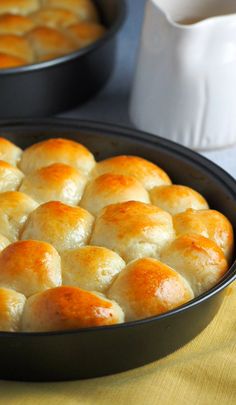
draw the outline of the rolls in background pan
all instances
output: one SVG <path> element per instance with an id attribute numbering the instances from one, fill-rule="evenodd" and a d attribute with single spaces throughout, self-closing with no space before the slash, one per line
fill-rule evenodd
<path id="1" fill-rule="evenodd" d="M 99 16 L 95 6 L 91 0 L 79 0 L 57 1 L 17 0 L 6 1 L 2 0 L 0 4 L 0 68 L 9 68 L 38 62 L 59 57 L 89 45 L 105 35 L 106 29 L 99 21 Z"/>

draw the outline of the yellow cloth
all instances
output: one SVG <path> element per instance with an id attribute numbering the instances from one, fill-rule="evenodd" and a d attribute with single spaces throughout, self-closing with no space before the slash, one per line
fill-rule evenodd
<path id="1" fill-rule="evenodd" d="M 174 405 L 178 404 L 185 405 L 236 405 L 236 283 L 229 287 L 223 303 L 217 315 L 211 323 L 197 338 L 178 351 L 161 360 L 138 369 L 111 376 L 90 380 L 85 380 L 61 383 L 24 383 L 0 381 L 0 404 L 9 405 L 49 405 L 53 404 L 60 405 L 72 405 L 76 404 L 87 405 L 150 405 L 154 404 L 163 405 L 167 404 Z"/>

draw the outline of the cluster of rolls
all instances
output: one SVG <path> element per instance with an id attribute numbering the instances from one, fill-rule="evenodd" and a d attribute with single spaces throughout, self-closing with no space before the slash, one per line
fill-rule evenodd
<path id="1" fill-rule="evenodd" d="M 106 31 L 104 26 L 100 22 L 98 11 L 92 0 L 0 0 L 0 69 L 17 67 L 56 58 L 75 51 L 93 43 L 102 37 Z"/>
<path id="2" fill-rule="evenodd" d="M 228 219 L 221 213 L 211 209 L 203 196 L 189 187 L 173 184 L 168 176 L 160 167 L 140 157 L 132 156 L 116 156 L 96 163 L 93 154 L 84 146 L 72 140 L 56 138 L 48 139 L 35 144 L 23 151 L 7 139 L 0 137 L 0 331 L 52 331 L 115 324 L 161 314 L 182 305 L 215 285 L 228 270 L 233 254 L 233 229 Z"/>

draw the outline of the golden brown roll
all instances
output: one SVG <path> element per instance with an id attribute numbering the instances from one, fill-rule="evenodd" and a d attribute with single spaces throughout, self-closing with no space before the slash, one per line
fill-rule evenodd
<path id="1" fill-rule="evenodd" d="M 59 53 L 49 53 L 51 54 L 43 55 L 42 55 L 37 58 L 38 62 L 43 62 L 58 58 L 62 58 L 60 57 L 64 56 Z"/>
<path id="2" fill-rule="evenodd" d="M 37 27 L 38 26 L 45 26 L 53 28 L 58 28 L 62 27 L 64 28 L 76 23 L 77 21 L 77 16 L 73 13 L 70 11 L 65 9 L 55 8 L 46 7 L 39 10 L 32 14 L 31 15 L 31 19 Z"/>
<path id="3" fill-rule="evenodd" d="M 15 191 L 10 191 L 8 192 L 0 193 L 0 233 L 6 237 L 11 241 L 15 241 L 19 238 L 19 234 L 28 216 L 38 205 L 34 200 L 27 195 L 23 193 Z"/>
<path id="4" fill-rule="evenodd" d="M 95 225 L 90 244 L 100 246 L 104 246 L 117 252 L 124 260 L 128 262 L 134 259 L 144 257 L 154 257 L 158 258 L 161 251 L 167 243 L 169 243 L 175 236 L 172 222 L 172 218 L 170 214 L 153 205 L 132 201 L 110 205 L 102 210 L 95 221 Z"/>
<path id="5" fill-rule="evenodd" d="M 74 141 L 68 139 L 54 138 L 32 145 L 23 152 L 22 158 L 20 163 L 20 167 L 23 172 L 28 174 L 35 170 L 49 165 L 55 163 L 64 163 L 69 165 L 75 168 L 80 170 L 86 174 L 91 171 L 95 164 L 94 156 L 92 155 L 86 147 Z"/>
<path id="6" fill-rule="evenodd" d="M 10 243 L 10 241 L 4 236 L 0 234 L 0 252 L 7 247 Z"/>
<path id="7" fill-rule="evenodd" d="M 104 36 L 106 32 L 106 30 L 104 26 L 98 23 L 82 21 L 67 28 L 67 32 L 70 33 L 71 37 L 78 48 L 87 46 L 93 43 Z"/>
<path id="8" fill-rule="evenodd" d="M 20 325 L 24 307 L 26 300 L 24 295 L 16 292 L 16 291 L 5 288 L 0 288 L 0 331 L 16 332 L 20 329 Z"/>
<path id="9" fill-rule="evenodd" d="M 88 184 L 83 195 L 80 205 L 86 209 L 94 215 L 97 215 L 101 209 L 111 204 L 133 200 L 142 202 L 146 203 L 150 203 L 148 192 L 146 190 L 135 178 L 127 176 L 108 173 L 94 179 Z"/>
<path id="10" fill-rule="evenodd" d="M 77 286 L 86 290 L 105 292 L 110 286 L 121 270 L 125 267 L 125 263 L 119 255 L 113 251 L 103 247 L 91 246 L 86 246 L 64 252 L 61 256 L 62 262 L 62 270 L 63 284 L 68 285 Z"/>
<path id="11" fill-rule="evenodd" d="M 204 197 L 196 191 L 188 187 L 180 185 L 168 185 L 156 187 L 150 191 L 151 203 L 163 209 L 173 215 L 183 212 L 190 208 L 198 210 L 205 209 L 209 208 L 208 204 Z"/>
<path id="12" fill-rule="evenodd" d="M 187 234 L 177 238 L 166 248 L 162 251 L 161 260 L 181 274 L 189 283 L 196 297 L 197 296 L 213 287 L 221 278 L 228 269 L 227 261 L 221 249 L 212 240 L 196 234 Z"/>
<path id="13" fill-rule="evenodd" d="M 116 156 L 102 161 L 97 164 L 92 174 L 93 177 L 97 177 L 103 174 L 107 173 L 111 173 L 131 176 L 136 178 L 148 191 L 157 186 L 171 184 L 171 180 L 165 172 L 155 164 L 140 157 L 134 156 Z"/>
<path id="14" fill-rule="evenodd" d="M 217 211 L 213 210 L 201 210 L 199 211 L 190 209 L 182 213 L 178 214 L 173 217 L 173 221 L 177 236 L 189 233 L 195 233 L 201 235 L 214 241 L 223 251 L 225 255 L 229 262 L 231 261 L 233 252 L 234 244 L 234 238 L 232 225 L 229 221 L 224 215 Z"/>
<path id="15" fill-rule="evenodd" d="M 53 8 L 59 8 L 69 10 L 77 15 L 77 18 L 82 21 L 98 21 L 99 19 L 98 13 L 95 5 L 92 0 L 43 0 L 43 5 Z"/>
<path id="16" fill-rule="evenodd" d="M 4 14 L 7 13 L 25 15 L 29 14 L 33 12 L 38 9 L 40 4 L 40 0 L 1 0 L 0 3 L 0 14 Z"/>
<path id="17" fill-rule="evenodd" d="M 79 207 L 73 207 L 57 201 L 53 201 L 44 204 L 37 208 L 28 219 L 21 234 L 21 239 L 29 239 L 42 240 L 51 244 L 60 252 L 65 250 L 77 248 L 77 247 L 88 244 L 91 235 L 94 219 L 92 215 L 87 211 Z"/>
<path id="18" fill-rule="evenodd" d="M 8 14 L 0 15 L 0 34 L 9 34 L 22 35 L 29 31 L 33 29 L 34 25 L 34 24 L 31 18 L 26 16 L 10 14 L 11 13 Z"/>
<path id="19" fill-rule="evenodd" d="M 5 161 L 15 166 L 17 165 L 20 160 L 22 154 L 22 150 L 17 146 L 15 145 L 10 141 L 4 138 L 0 137 L 0 160 L 1 160 Z"/>
<path id="20" fill-rule="evenodd" d="M 38 58 L 46 56 L 47 54 L 56 53 L 62 55 L 72 52 L 76 48 L 72 42 L 69 37 L 68 37 L 58 30 L 54 28 L 46 27 L 37 27 L 31 31 L 27 34 L 27 38 L 33 49 Z"/>
<path id="21" fill-rule="evenodd" d="M 21 191 L 27 194 L 40 204 L 49 201 L 56 200 L 73 205 L 77 205 L 80 200 L 86 184 L 86 178 L 84 174 L 71 166 L 60 163 L 56 163 L 37 170 L 26 176 L 20 188 Z"/>
<path id="22" fill-rule="evenodd" d="M 27 61 L 23 59 L 13 56 L 2 53 L 0 53 L 0 69 L 6 69 L 19 67 L 27 64 Z"/>
<path id="23" fill-rule="evenodd" d="M 120 273 L 112 285 L 107 294 L 109 298 L 117 301 L 124 311 L 126 320 L 130 321 L 144 318 L 161 314 L 182 305 L 190 300 L 194 297 L 192 290 L 187 281 L 173 269 L 157 260 L 149 258 L 143 258 L 132 262 Z"/>
<path id="24" fill-rule="evenodd" d="M 34 60 L 34 52 L 32 48 L 26 38 L 21 36 L 10 34 L 6 35 L 0 35 L 0 53 L 5 54 L 27 61 L 27 63 L 32 63 Z"/>
<path id="25" fill-rule="evenodd" d="M 61 262 L 60 257 L 56 250 L 50 245 L 44 242 L 31 240 L 29 241 L 20 241 L 13 243 L 5 248 L 0 255 L 0 286 L 16 290 L 28 297 L 38 292 L 61 285 Z"/>
<path id="26" fill-rule="evenodd" d="M 111 325 L 123 322 L 124 318 L 123 312 L 118 304 L 105 298 L 104 296 L 75 287 L 67 286 L 54 288 L 35 295 L 29 298 L 25 306 L 22 322 L 22 329 L 25 331 L 39 331 L 37 332 L 64 330 L 97 326 Z"/>
<path id="27" fill-rule="evenodd" d="M 7 191 L 14 191 L 18 189 L 19 188 L 24 176 L 22 172 L 14 166 L 4 161 L 0 160 L 0 193 Z"/>

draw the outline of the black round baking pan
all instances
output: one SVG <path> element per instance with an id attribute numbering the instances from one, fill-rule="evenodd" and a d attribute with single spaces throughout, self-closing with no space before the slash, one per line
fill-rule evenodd
<path id="1" fill-rule="evenodd" d="M 102 21 L 108 29 L 104 37 L 93 44 L 85 48 L 56 59 L 36 64 L 28 65 L 17 68 L 7 69 L 0 69 L 0 119 L 15 118 L 24 118 L 47 117 L 72 108 L 90 98 L 95 94 L 105 85 L 111 74 L 115 63 L 116 45 L 116 37 L 125 19 L 126 11 L 125 0 L 94 0 L 100 13 Z"/>
<path id="2" fill-rule="evenodd" d="M 0 378 L 33 381 L 51 381 L 87 378 L 100 376 L 119 372 L 140 366 L 158 359 L 176 350 L 192 339 L 206 327 L 216 314 L 222 302 L 227 286 L 236 279 L 236 261 L 231 267 L 220 283 L 209 291 L 181 307 L 162 315 L 141 320 L 118 325 L 49 333 L 18 333 L 0 332 L 0 355 L 1 361 Z M 199 155 L 173 142 L 138 131 L 115 126 L 83 121 L 59 120 L 47 120 L 6 122 L 0 126 L 0 134 L 24 148 L 38 141 L 52 137 L 61 137 L 70 138 L 85 144 L 95 155 L 98 160 L 111 156 L 121 154 L 135 154 L 148 159 L 160 165 L 170 175 L 174 182 L 187 185 L 197 190 L 205 196 L 212 207 L 225 214 L 236 229 L 236 181 L 229 175 L 217 166 Z"/>

